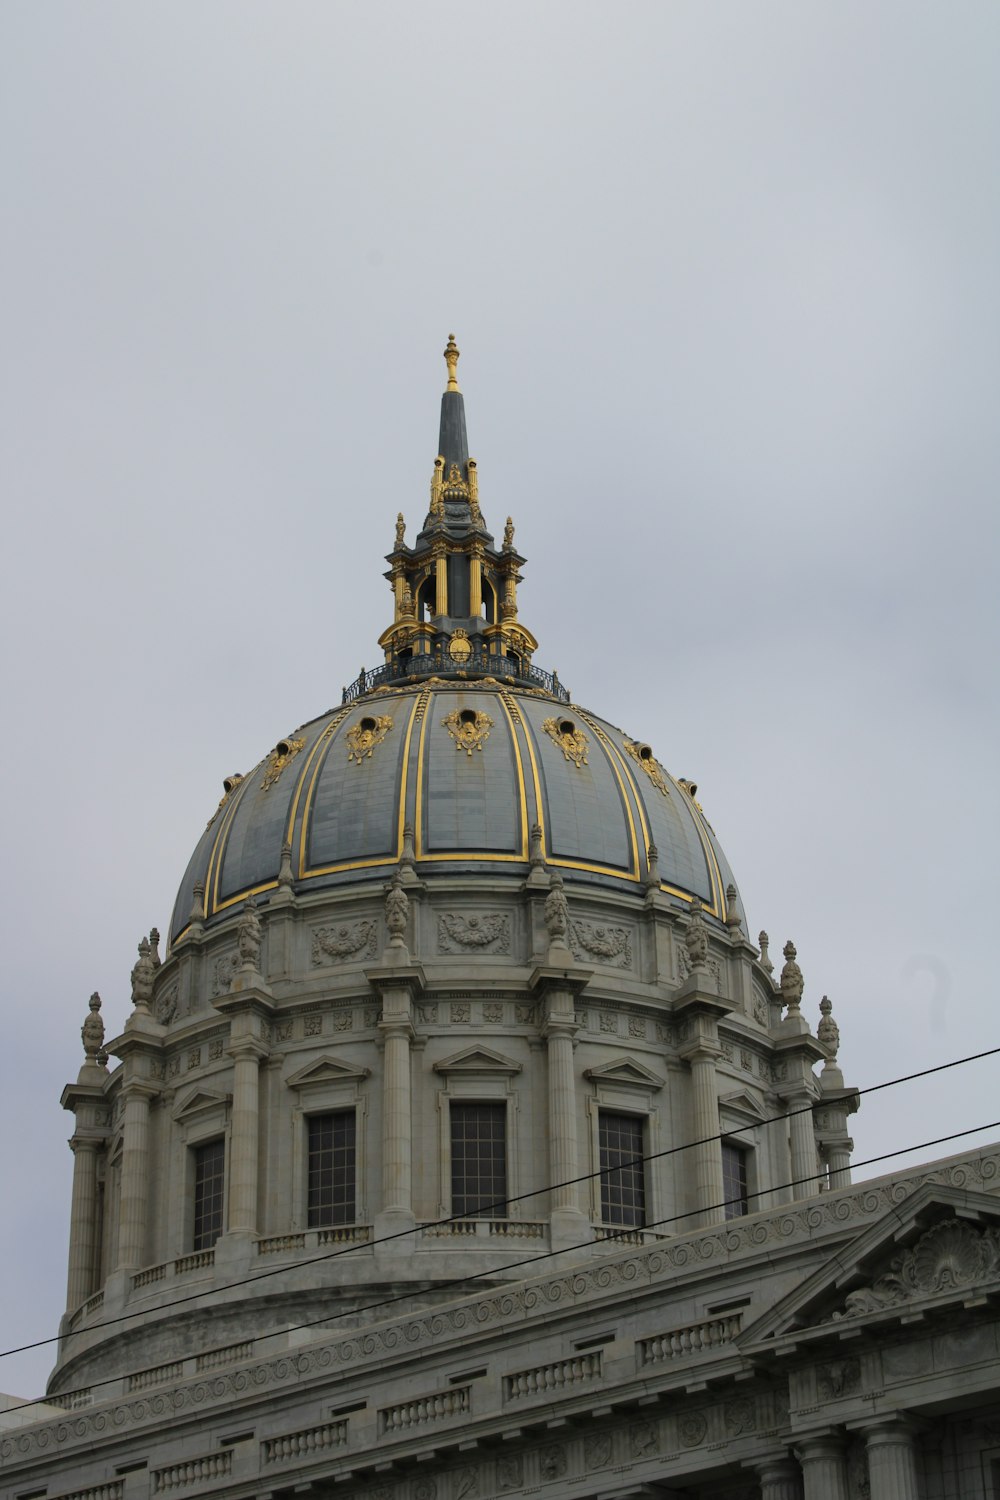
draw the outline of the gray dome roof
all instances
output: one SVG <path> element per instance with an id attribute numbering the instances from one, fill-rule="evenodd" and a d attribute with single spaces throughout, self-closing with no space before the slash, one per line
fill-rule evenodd
<path id="1" fill-rule="evenodd" d="M 543 858 L 567 881 L 643 894 L 649 879 L 648 845 L 656 845 L 661 890 L 685 904 L 697 896 L 709 913 L 724 921 L 731 870 L 694 797 L 694 789 L 671 778 L 649 748 L 578 705 L 568 705 L 540 691 L 500 685 L 487 679 L 469 683 L 441 681 L 381 690 L 321 716 L 296 730 L 250 773 L 230 787 L 197 845 L 180 888 L 170 928 L 174 942 L 189 924 L 196 883 L 203 884 L 202 920 L 230 917 L 251 891 L 264 902 L 277 885 L 284 844 L 289 844 L 293 885 L 302 894 L 387 878 L 404 853 L 404 830 L 410 825 L 418 875 L 464 872 L 523 880 L 528 871 L 532 828 L 539 824 Z"/>

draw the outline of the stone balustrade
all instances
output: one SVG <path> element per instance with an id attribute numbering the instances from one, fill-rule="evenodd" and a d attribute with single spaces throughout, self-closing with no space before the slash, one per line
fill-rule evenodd
<path id="1" fill-rule="evenodd" d="M 525 1240 L 545 1240 L 548 1226 L 543 1222 L 508 1219 L 492 1219 L 461 1219 L 421 1225 L 421 1236 L 428 1238 L 454 1238 L 471 1239 L 488 1242 L 500 1239 Z"/>
<path id="2" fill-rule="evenodd" d="M 379 1432 L 381 1436 L 405 1432 L 414 1428 L 470 1414 L 471 1408 L 471 1386 L 465 1385 L 399 1403 L 379 1410 L 378 1415 Z"/>
<path id="3" fill-rule="evenodd" d="M 51 1396 L 46 1398 L 47 1404 L 59 1407 L 66 1411 L 75 1411 L 88 1407 L 93 1404 L 93 1390 L 90 1386 L 70 1391 L 60 1395 Z"/>
<path id="4" fill-rule="evenodd" d="M 639 1341 L 637 1346 L 639 1368 L 716 1349 L 733 1341 L 741 1330 L 742 1314 L 736 1313 L 677 1328 Z"/>
<path id="5" fill-rule="evenodd" d="M 260 1445 L 263 1465 L 285 1462 L 324 1453 L 346 1445 L 348 1428 L 347 1421 L 337 1421 L 267 1439 Z"/>
<path id="6" fill-rule="evenodd" d="M 226 1449 L 177 1463 L 152 1471 L 152 1494 L 164 1494 L 181 1489 L 186 1486 L 208 1480 L 225 1478 L 231 1474 L 233 1458 L 232 1449 Z"/>
<path id="7" fill-rule="evenodd" d="M 184 1372 L 183 1361 L 178 1361 L 134 1373 L 128 1377 L 127 1388 L 130 1393 L 145 1390 L 157 1385 L 181 1379 Z"/>
<path id="8" fill-rule="evenodd" d="M 600 1378 L 602 1374 L 602 1350 L 594 1350 L 562 1360 L 516 1372 L 503 1377 L 503 1400 L 509 1402 L 537 1395 L 541 1395 Z"/>
<path id="9" fill-rule="evenodd" d="M 191 1271 L 208 1269 L 214 1266 L 215 1260 L 215 1248 L 207 1250 L 198 1251 L 179 1258 L 174 1261 L 174 1275 L 180 1275 L 185 1274 Z"/>
<path id="10" fill-rule="evenodd" d="M 214 1369 L 252 1357 L 253 1347 L 253 1339 L 232 1345 L 209 1350 L 197 1356 L 195 1362 L 195 1368 L 198 1373 Z"/>
<path id="11" fill-rule="evenodd" d="M 124 1494 L 124 1480 L 117 1480 L 54 1496 L 51 1500 L 123 1500 Z"/>
<path id="12" fill-rule="evenodd" d="M 167 1272 L 167 1264 L 161 1264 L 143 1270 L 133 1275 L 131 1279 L 131 1284 L 133 1291 L 137 1290 L 165 1279 Z"/>

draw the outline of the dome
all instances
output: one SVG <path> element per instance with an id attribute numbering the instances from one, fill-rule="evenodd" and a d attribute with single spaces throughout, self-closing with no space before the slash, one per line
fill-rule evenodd
<path id="1" fill-rule="evenodd" d="M 278 885 L 285 845 L 294 887 L 302 893 L 388 877 L 399 862 L 411 863 L 422 877 L 459 871 L 525 879 L 533 859 L 561 872 L 564 881 L 642 893 L 652 885 L 685 904 L 698 897 L 706 912 L 724 921 L 732 873 L 689 783 L 676 780 L 663 768 L 651 747 L 576 704 L 563 702 L 541 689 L 433 676 L 423 683 L 375 690 L 309 722 L 289 734 L 249 775 L 229 779 L 229 788 L 196 847 L 177 896 L 170 936 L 176 942 L 188 927 L 196 885 L 202 921 L 231 916 L 252 892 L 263 906 Z"/>

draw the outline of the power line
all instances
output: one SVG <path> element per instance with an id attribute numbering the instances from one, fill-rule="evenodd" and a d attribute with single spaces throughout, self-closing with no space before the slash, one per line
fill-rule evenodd
<path id="1" fill-rule="evenodd" d="M 614 1169 L 603 1168 L 482 1206 L 481 1211 L 488 1217 L 488 1211 L 583 1183 L 627 1166 L 641 1165 L 740 1134 L 745 1130 L 783 1122 L 802 1114 L 809 1113 L 823 1101 L 818 1100 L 800 1108 L 762 1119 L 747 1127 L 734 1131 L 721 1131 L 712 1135 L 663 1149 L 645 1156 L 631 1158 Z M 154 1311 L 158 1314 L 203 1298 L 216 1295 L 278 1275 L 328 1261 L 413 1235 L 415 1229 L 404 1229 L 374 1240 L 359 1242 L 298 1260 L 291 1266 L 283 1264 L 225 1284 L 194 1292 L 159 1305 Z M 993 1056 L 1000 1052 L 997 1047 L 865 1087 L 846 1091 L 853 1096 L 859 1097 Z M 58 1334 L 0 1352 L 1 1359 L 59 1342 L 64 1335 Z M 87 1332 L 91 1334 L 141 1316 L 135 1311 L 121 1314 L 89 1326 Z M 420 1230 L 440 1228 L 452 1223 L 470 1219 L 470 1214 L 449 1216 L 420 1224 Z"/>
<path id="2" fill-rule="evenodd" d="M 455 1288 L 527 1265 L 534 1265 L 557 1256 L 585 1249 L 591 1244 L 608 1244 L 635 1232 L 635 1228 L 623 1227 L 620 1231 L 612 1232 L 599 1241 L 595 1239 L 585 1244 L 541 1252 L 518 1261 L 485 1269 L 435 1284 L 435 1290 Z M 346 1316 L 352 1316 L 392 1305 L 398 1302 L 413 1300 L 413 1288 L 360 1306 L 352 1306 L 329 1312 L 310 1320 L 252 1336 L 255 1345 L 266 1340 L 330 1323 Z M 947 1143 L 984 1130 L 1000 1128 L 999 1120 L 904 1147 L 869 1158 L 855 1164 L 861 1168 L 902 1155 Z M 739 1199 L 728 1198 L 706 1208 L 699 1208 L 658 1220 L 641 1228 L 648 1229 L 666 1225 L 707 1212 L 722 1210 Z M 750 1195 L 757 1198 L 805 1184 L 821 1180 L 824 1174 L 817 1173 L 804 1177 L 790 1180 Z M 128 1380 L 137 1371 L 126 1371 L 111 1377 L 91 1382 L 86 1389 L 90 1390 Z M 6 1408 L 8 1412 L 22 1410 L 40 1403 L 47 1404 L 44 1397 Z M 795 1200 L 792 1204 L 781 1205 L 787 1213 L 806 1200 Z M 723 1222 L 734 1224 L 738 1221 L 734 1218 Z M 164 1387 L 157 1387 L 158 1393 L 163 1393 Z M 412 1235 L 415 1231 L 409 1230 L 402 1233 Z M 40 1345 L 27 1345 L 26 1350 Z M 39 1343 L 54 1342 L 50 1338 Z M 394 1235 L 379 1243 L 398 1237 Z M 454 1220 L 437 1221 L 446 1224 Z M 4 1353 L 22 1352 L 16 1349 Z M 706 1226 L 707 1233 L 714 1226 Z M 650 1250 L 656 1246 L 645 1246 Z"/>

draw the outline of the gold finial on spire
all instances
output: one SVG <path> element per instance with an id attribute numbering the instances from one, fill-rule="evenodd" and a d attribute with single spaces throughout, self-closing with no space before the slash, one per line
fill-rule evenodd
<path id="1" fill-rule="evenodd" d="M 448 337 L 448 343 L 444 352 L 444 357 L 447 363 L 448 375 L 446 390 L 458 392 L 460 388 L 457 381 L 457 362 L 460 356 L 460 352 L 455 343 L 455 337 L 452 332 Z"/>

